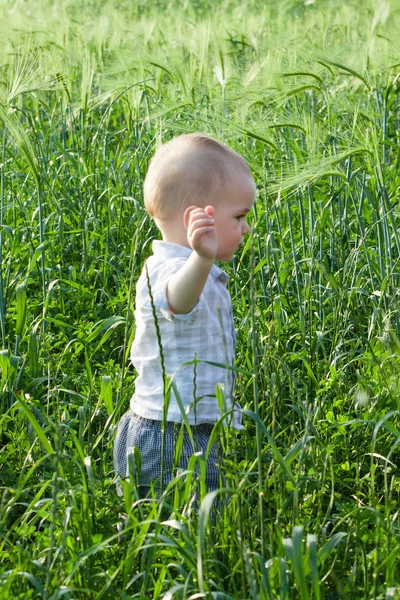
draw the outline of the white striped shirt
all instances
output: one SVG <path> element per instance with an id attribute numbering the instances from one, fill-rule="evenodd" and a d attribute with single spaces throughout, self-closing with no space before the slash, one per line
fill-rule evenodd
<path id="1" fill-rule="evenodd" d="M 212 365 L 202 361 L 220 363 L 229 367 L 233 366 L 236 335 L 233 322 L 231 297 L 226 287 L 229 278 L 227 274 L 214 264 L 196 306 L 188 314 L 175 314 L 170 311 L 166 294 L 168 281 L 172 275 L 182 268 L 192 251 L 188 248 L 164 241 L 153 241 L 153 254 L 146 262 L 150 284 L 160 332 L 166 374 L 174 379 L 189 424 L 214 423 L 222 416 L 216 396 L 217 385 L 223 390 L 227 410 L 232 410 L 233 402 L 234 372 L 230 369 Z M 131 408 L 137 415 L 154 420 L 162 420 L 164 400 L 164 389 L 160 354 L 145 266 L 136 285 L 135 336 L 131 349 L 131 360 L 138 373 L 135 383 L 135 390 L 131 400 Z M 167 421 L 182 422 L 182 412 L 172 389 L 167 416 Z M 231 413 L 233 428 L 243 429 L 240 412 L 235 410 Z M 183 365 L 195 359 L 201 362 L 195 364 Z"/>

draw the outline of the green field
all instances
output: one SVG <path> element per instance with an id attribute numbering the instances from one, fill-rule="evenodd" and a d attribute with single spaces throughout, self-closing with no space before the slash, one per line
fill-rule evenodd
<path id="1" fill-rule="evenodd" d="M 400 203 L 400 2 L 396 0 L 305 0 L 264 1 L 204 0 L 123 0 L 1 1 L 0 6 L 0 509 L 0 598 L 66 600 L 89 598 L 186 599 L 400 599 Z M 218 518 L 209 517 L 212 497 L 203 495 L 199 510 L 193 503 L 196 484 L 190 475 L 178 477 L 160 499 L 138 502 L 135 484 L 126 482 L 122 499 L 117 494 L 111 456 L 117 421 L 128 408 L 136 377 L 128 356 L 135 329 L 133 317 L 135 283 L 158 232 L 143 208 L 142 185 L 149 161 L 158 145 L 176 134 L 198 130 L 222 140 L 244 156 L 253 170 L 258 192 L 251 236 L 228 266 L 237 331 L 237 399 L 243 408 L 244 432 L 221 430 L 227 488 Z"/>

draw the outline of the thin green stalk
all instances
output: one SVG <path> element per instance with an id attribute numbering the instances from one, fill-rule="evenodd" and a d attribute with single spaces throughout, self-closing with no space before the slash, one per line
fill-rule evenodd
<path id="1" fill-rule="evenodd" d="M 147 217 L 144 217 L 137 226 L 135 235 L 132 241 L 132 246 L 130 254 L 131 258 L 130 271 L 130 276 L 127 300 L 128 298 L 127 307 L 126 321 L 122 354 L 122 365 L 119 388 L 117 394 L 117 404 L 122 396 L 123 388 L 123 383 L 125 378 L 127 358 L 128 344 L 129 343 L 128 336 L 129 327 L 131 322 L 132 312 L 131 308 L 133 295 L 134 277 L 137 266 L 137 260 L 139 233 Z"/>
<path id="2" fill-rule="evenodd" d="M 297 293 L 298 305 L 300 320 L 300 331 L 304 339 L 306 322 L 305 321 L 304 307 L 303 305 L 301 288 L 300 275 L 295 244 L 295 237 L 294 233 L 289 194 L 287 194 L 286 200 L 288 220 L 289 221 L 290 239 L 293 259 L 295 270 L 296 289 Z"/>
<path id="3" fill-rule="evenodd" d="M 5 177 L 4 172 L 6 156 L 5 151 L 7 138 L 5 129 L 4 128 L 3 135 L 2 151 L 0 173 L 0 192 L 1 196 L 0 219 L 0 323 L 2 339 L 2 348 L 6 349 L 7 347 L 6 339 L 5 316 L 4 291 L 3 290 L 3 228 L 4 222 L 5 200 Z"/>
<path id="4" fill-rule="evenodd" d="M 257 357 L 258 353 L 257 333 L 257 328 L 255 316 L 255 307 L 256 299 L 254 269 L 255 263 L 254 240 L 254 230 L 252 226 L 251 233 L 251 263 L 250 278 L 251 276 L 250 305 L 252 336 L 253 368 L 253 395 L 254 413 L 258 418 L 259 415 L 258 373 L 258 361 Z M 259 520 L 260 530 L 262 556 L 265 557 L 265 533 L 264 510 L 263 462 L 262 457 L 261 432 L 259 423 L 257 418 L 256 423 L 256 440 L 258 467 Z"/>
<path id="5" fill-rule="evenodd" d="M 169 402 L 167 400 L 167 390 L 170 395 L 170 389 L 167 382 L 167 376 L 165 366 L 165 362 L 160 329 L 150 282 L 150 277 L 148 271 L 147 264 L 145 264 L 146 277 L 147 281 L 148 291 L 150 299 L 156 334 L 160 356 L 160 362 L 163 381 L 164 398 L 163 411 L 163 416 L 161 429 L 162 433 L 161 460 L 161 471 L 160 492 L 160 496 L 162 495 L 164 486 L 164 467 L 165 447 L 165 443 L 167 420 Z"/>

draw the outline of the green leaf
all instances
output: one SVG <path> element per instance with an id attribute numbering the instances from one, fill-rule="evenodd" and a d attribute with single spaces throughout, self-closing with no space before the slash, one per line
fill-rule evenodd
<path id="1" fill-rule="evenodd" d="M 16 306 L 17 310 L 16 323 L 16 327 L 15 331 L 16 335 L 22 337 L 25 325 L 27 312 L 27 285 L 26 281 L 17 286 L 16 291 Z"/>
<path id="2" fill-rule="evenodd" d="M 37 435 L 40 441 L 49 455 L 55 454 L 53 448 L 50 442 L 47 438 L 40 424 L 39 424 L 25 401 L 25 398 L 22 390 L 20 395 L 15 395 L 17 402 L 20 406 L 25 415 L 28 419 Z"/>
<path id="3" fill-rule="evenodd" d="M 111 376 L 101 376 L 101 388 L 99 400 L 104 402 L 107 412 L 110 417 L 113 411 L 112 390 Z"/>
<path id="4" fill-rule="evenodd" d="M 318 552 L 318 563 L 323 564 L 330 554 L 343 539 L 348 536 L 348 533 L 342 532 L 338 532 L 331 537 Z"/>
<path id="5" fill-rule="evenodd" d="M 316 536 L 312 534 L 307 534 L 307 546 L 309 558 L 309 563 L 312 585 L 315 597 L 316 600 L 320 600 L 320 580 L 319 578 L 318 567 L 317 548 L 316 543 L 317 539 Z"/>
<path id="6" fill-rule="evenodd" d="M 266 436 L 270 445 L 275 459 L 282 468 L 293 485 L 296 485 L 296 481 L 294 476 L 289 466 L 283 457 L 265 426 L 260 419 L 253 411 L 246 409 L 242 411 L 249 416 L 258 423 L 261 429 Z"/>

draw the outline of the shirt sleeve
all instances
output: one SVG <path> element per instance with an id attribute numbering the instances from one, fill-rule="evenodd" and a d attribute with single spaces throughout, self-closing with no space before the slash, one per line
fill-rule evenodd
<path id="1" fill-rule="evenodd" d="M 150 285 L 155 307 L 158 313 L 159 311 L 169 322 L 182 321 L 189 323 L 193 323 L 204 307 L 204 299 L 202 292 L 197 303 L 190 312 L 181 314 L 173 313 L 170 309 L 167 297 L 167 287 L 170 278 L 184 266 L 186 259 L 184 258 L 168 259 L 151 272 L 149 271 Z M 145 283 L 147 290 L 147 294 L 149 303 L 151 307 L 151 304 L 148 290 L 147 277 Z"/>

